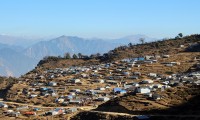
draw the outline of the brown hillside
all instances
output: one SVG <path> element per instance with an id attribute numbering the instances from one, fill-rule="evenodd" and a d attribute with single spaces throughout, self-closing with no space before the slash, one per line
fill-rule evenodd
<path id="1" fill-rule="evenodd" d="M 181 114 L 199 114 L 200 112 L 199 104 L 200 88 L 199 86 L 194 86 L 188 85 L 188 86 L 172 88 L 171 88 L 166 91 L 158 93 L 163 95 L 163 99 L 156 101 L 149 100 L 139 94 L 137 95 L 128 95 L 117 98 L 107 102 L 98 107 L 97 110 L 103 111 L 116 112 L 121 112 L 133 114 Z M 187 109 L 187 111 L 181 111 L 181 109 Z"/>

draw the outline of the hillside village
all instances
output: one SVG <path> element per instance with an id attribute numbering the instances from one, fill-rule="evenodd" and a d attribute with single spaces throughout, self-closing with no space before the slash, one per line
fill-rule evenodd
<path id="1" fill-rule="evenodd" d="M 36 70 L 28 73 L 19 78 L 20 79 L 7 89 L 5 96 L 0 104 L 2 116 L 9 118 L 13 117 L 20 118 L 33 118 L 33 119 L 49 117 L 58 118 L 69 118 L 75 114 L 82 111 L 91 111 L 96 109 L 103 104 L 114 99 L 129 95 L 135 96 L 132 100 L 136 102 L 134 110 L 141 111 L 147 108 L 150 109 L 155 109 L 155 107 L 159 109 L 165 109 L 171 107 L 174 103 L 158 102 L 166 99 L 162 92 L 178 87 L 195 86 L 200 85 L 200 52 L 183 52 L 188 44 L 182 44 L 178 46 L 181 52 L 165 54 L 141 54 L 136 57 L 126 57 L 117 60 L 102 62 L 98 64 L 79 65 L 75 66 L 72 65 L 68 67 L 65 66 L 56 68 L 44 68 L 40 69 L 40 66 L 36 67 Z M 144 103 L 141 105 L 137 104 L 137 102 Z M 152 105 L 154 107 L 147 107 Z"/>

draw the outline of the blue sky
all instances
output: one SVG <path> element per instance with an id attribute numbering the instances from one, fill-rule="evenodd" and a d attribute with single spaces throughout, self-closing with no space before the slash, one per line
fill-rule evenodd
<path id="1" fill-rule="evenodd" d="M 0 34 L 5 34 L 14 35 L 21 36 L 19 35 L 34 36 L 52 36 L 68 35 L 84 37 L 113 38 L 123 37 L 124 36 L 138 34 L 144 34 L 156 38 L 173 37 L 181 32 L 185 35 L 197 33 L 200 33 L 200 0 L 2 0 L 0 3 Z"/>

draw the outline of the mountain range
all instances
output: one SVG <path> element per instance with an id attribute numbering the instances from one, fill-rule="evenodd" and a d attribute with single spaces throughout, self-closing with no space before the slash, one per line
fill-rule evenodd
<path id="1" fill-rule="evenodd" d="M 135 44 L 138 43 L 140 38 L 144 38 L 146 42 L 152 41 L 156 39 L 150 38 L 144 35 L 134 35 L 125 37 L 118 39 L 96 39 L 98 38 L 91 39 L 87 39 L 79 37 L 73 36 L 62 36 L 48 40 L 40 39 L 34 39 L 15 37 L 4 35 L 0 35 L 0 75 L 3 76 L 13 76 L 18 77 L 23 74 L 31 70 L 36 66 L 38 62 L 46 56 L 62 56 L 66 53 L 69 52 L 70 54 L 74 54 L 81 53 L 85 55 L 88 55 L 98 53 L 102 54 L 108 52 L 108 51 L 113 49 L 116 47 L 123 45 L 128 45 L 126 44 L 131 43 Z"/>

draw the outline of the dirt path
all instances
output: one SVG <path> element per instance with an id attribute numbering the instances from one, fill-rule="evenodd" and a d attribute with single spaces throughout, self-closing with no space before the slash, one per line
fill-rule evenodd
<path id="1" fill-rule="evenodd" d="M 58 108 L 74 108 L 74 107 L 84 110 L 91 110 L 96 108 L 97 107 L 89 106 L 72 106 L 60 107 L 47 107 L 39 105 L 34 105 L 22 103 L 14 102 L 0 100 L 0 102 L 3 102 L 7 104 L 11 104 L 25 106 L 33 107 L 40 108 L 48 109 L 49 108 L 49 109 Z"/>
<path id="2" fill-rule="evenodd" d="M 99 111 L 95 111 L 92 110 L 88 112 L 99 113 L 100 113 L 112 115 L 116 115 L 127 116 L 133 116 L 131 117 L 136 116 L 138 115 L 134 115 L 126 113 L 122 113 L 114 112 L 109 112 Z"/>

